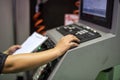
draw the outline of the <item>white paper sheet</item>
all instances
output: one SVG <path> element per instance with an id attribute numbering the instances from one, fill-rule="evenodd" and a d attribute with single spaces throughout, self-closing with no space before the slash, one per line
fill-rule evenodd
<path id="1" fill-rule="evenodd" d="M 30 37 L 28 37 L 26 41 L 22 44 L 20 49 L 19 49 L 13 54 L 15 55 L 16 54 L 29 53 L 34 51 L 37 47 L 41 45 L 46 41 L 48 37 L 42 35 L 38 33 L 34 32 Z"/>

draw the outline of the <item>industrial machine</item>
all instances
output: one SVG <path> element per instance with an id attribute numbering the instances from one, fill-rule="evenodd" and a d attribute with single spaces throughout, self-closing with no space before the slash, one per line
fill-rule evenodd
<path id="1" fill-rule="evenodd" d="M 33 80 L 94 80 L 97 78 L 96 77 L 100 71 L 113 67 L 120 64 L 120 22 L 119 24 L 120 18 L 120 1 L 118 0 L 81 0 L 80 11 L 80 21 L 77 23 L 72 24 L 64 26 L 60 26 L 56 28 L 51 29 L 47 31 L 47 35 L 49 38 L 40 48 L 39 50 L 44 50 L 48 49 L 53 48 L 56 43 L 58 42 L 61 37 L 68 34 L 72 34 L 79 38 L 81 41 L 80 45 L 67 51 L 64 55 L 55 60 L 36 69 L 34 74 L 33 75 Z"/>

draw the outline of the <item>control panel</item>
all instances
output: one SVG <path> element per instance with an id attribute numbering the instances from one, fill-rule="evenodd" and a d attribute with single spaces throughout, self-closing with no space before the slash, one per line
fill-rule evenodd
<path id="1" fill-rule="evenodd" d="M 58 62 L 59 62 L 60 58 L 55 59 L 54 61 L 50 62 L 49 63 L 39 67 L 40 68 L 36 68 L 38 69 L 34 72 L 32 79 L 33 77 L 33 80 L 47 80 L 49 76 L 52 72 Z M 48 39 L 42 46 L 38 48 L 38 51 L 42 51 L 53 48 L 55 44 L 49 37 Z"/>
<path id="2" fill-rule="evenodd" d="M 79 40 L 80 38 L 80 41 L 81 43 L 86 41 L 91 40 L 102 36 L 95 30 L 87 26 L 88 27 L 84 26 L 80 25 L 82 26 L 80 26 L 76 24 L 70 24 L 70 25 L 59 27 L 55 29 L 63 35 L 71 34 L 75 35 Z"/>
<path id="3" fill-rule="evenodd" d="M 81 42 L 81 43 L 86 41 L 91 40 L 102 36 L 96 31 L 89 27 L 87 27 L 79 26 L 75 24 L 73 24 L 69 25 L 60 27 L 58 27 L 55 29 L 63 35 L 72 34 L 79 38 Z M 33 76 L 33 80 L 47 80 L 50 75 L 54 69 L 57 64 L 60 60 L 62 56 L 58 58 L 51 62 L 49 62 L 49 63 L 39 67 L 35 72 Z M 46 39 L 46 41 L 42 46 L 38 48 L 38 51 L 42 51 L 53 48 L 55 45 L 55 44 L 49 37 L 47 41 Z"/>

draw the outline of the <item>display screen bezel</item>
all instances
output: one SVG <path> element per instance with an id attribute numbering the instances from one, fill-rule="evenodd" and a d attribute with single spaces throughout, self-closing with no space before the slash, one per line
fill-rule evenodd
<path id="1" fill-rule="evenodd" d="M 109 29 L 113 28 L 111 27 L 112 23 L 113 7 L 114 1 L 115 0 L 107 0 L 106 7 L 106 13 L 105 17 L 98 16 L 90 14 L 84 13 L 83 10 L 83 6 L 84 0 L 81 0 L 80 9 L 80 19 L 86 21 L 99 25 Z"/>

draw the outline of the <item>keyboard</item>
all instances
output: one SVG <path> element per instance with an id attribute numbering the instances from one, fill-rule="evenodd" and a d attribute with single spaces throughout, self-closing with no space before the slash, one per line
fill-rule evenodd
<path id="1" fill-rule="evenodd" d="M 69 24 L 71 25 L 61 26 L 56 28 L 56 30 L 62 34 L 63 35 L 71 34 L 75 36 L 79 39 L 80 39 L 80 43 L 88 41 L 96 38 L 101 37 L 100 33 L 99 33 L 93 29 L 89 27 L 81 26 L 80 26 L 76 24 Z"/>

